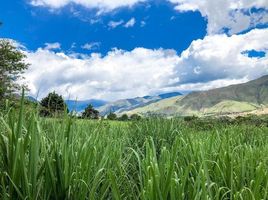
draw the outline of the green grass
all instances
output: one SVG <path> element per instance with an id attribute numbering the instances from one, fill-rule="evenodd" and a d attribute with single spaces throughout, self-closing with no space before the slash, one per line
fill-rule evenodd
<path id="1" fill-rule="evenodd" d="M 43 119 L 33 112 L 24 112 L 21 106 L 20 113 L 9 111 L 3 113 L 0 119 L 0 199 L 75 199 L 146 199 L 150 200 L 159 199 L 243 199 L 268 199 L 268 128 L 264 126 L 256 126 L 244 124 L 235 124 L 229 125 L 218 122 L 213 123 L 205 128 L 201 125 L 192 124 L 179 119 L 146 119 L 136 122 L 126 122 L 92 121 L 71 119 L 67 116 L 60 119 Z"/>

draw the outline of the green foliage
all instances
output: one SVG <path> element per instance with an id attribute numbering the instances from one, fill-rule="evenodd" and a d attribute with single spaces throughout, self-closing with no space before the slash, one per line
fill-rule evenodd
<path id="1" fill-rule="evenodd" d="M 99 111 L 95 110 L 93 106 L 91 104 L 89 105 L 88 106 L 82 114 L 82 118 L 87 119 L 99 119 Z"/>
<path id="2" fill-rule="evenodd" d="M 131 120 L 138 121 L 142 119 L 142 117 L 140 115 L 136 114 L 132 114 L 130 117 Z"/>
<path id="3" fill-rule="evenodd" d="M 111 112 L 111 113 L 108 114 L 107 117 L 108 120 L 116 120 L 117 119 L 117 115 L 116 114 Z"/>
<path id="4" fill-rule="evenodd" d="M 51 117 L 56 115 L 60 115 L 64 113 L 64 112 L 67 108 L 67 105 L 66 105 L 62 96 L 57 94 L 54 92 L 50 93 L 49 93 L 47 97 L 43 98 L 40 103 L 41 107 L 40 111 L 40 115 L 46 117 Z M 68 113 L 68 110 L 67 111 Z"/>
<path id="5" fill-rule="evenodd" d="M 185 116 L 184 119 L 184 121 L 189 122 L 189 121 L 193 121 L 199 118 L 196 116 Z"/>
<path id="6" fill-rule="evenodd" d="M 28 64 L 25 63 L 24 58 L 25 60 L 25 55 L 19 50 L 8 40 L 4 39 L 0 40 L 0 102 L 2 99 L 2 101 L 11 96 L 12 93 L 19 90 L 20 86 L 15 82 L 20 78 L 21 78 L 21 74 L 28 68 Z"/>
<path id="7" fill-rule="evenodd" d="M 129 119 L 128 115 L 127 114 L 123 114 L 119 119 L 121 121 L 128 121 Z"/>
<path id="8" fill-rule="evenodd" d="M 264 126 L 253 126 L 247 123 L 256 120 L 257 116 L 250 116 L 241 124 L 236 123 L 239 119 L 233 119 L 234 123 L 228 124 L 229 118 L 214 119 L 210 118 L 198 119 L 188 122 L 181 119 L 150 118 L 124 123 L 116 121 L 101 121 L 79 120 L 66 116 L 62 118 L 40 118 L 36 112 L 25 114 L 24 100 L 22 98 L 19 112 L 15 112 L 12 108 L 7 108 L 5 112 L 0 115 L 0 199 L 27 199 L 31 200 L 40 199 L 132 199 L 151 200 L 160 199 L 164 200 L 191 199 L 217 199 L 268 199 L 268 165 L 267 161 L 268 147 L 268 128 Z M 206 130 L 199 127 L 208 122 L 212 124 L 212 128 Z M 203 124 L 195 127 L 190 125 L 203 120 Z M 263 116 L 262 120 L 267 120 L 267 116 Z"/>

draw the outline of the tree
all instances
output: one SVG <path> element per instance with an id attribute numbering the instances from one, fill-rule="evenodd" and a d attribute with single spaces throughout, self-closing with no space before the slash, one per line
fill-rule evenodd
<path id="1" fill-rule="evenodd" d="M 43 98 L 40 103 L 41 107 L 40 113 L 42 117 L 43 116 L 48 117 L 48 116 L 52 117 L 51 116 L 59 114 L 63 114 L 66 109 L 68 113 L 67 105 L 66 105 L 62 96 L 57 94 L 54 92 L 50 93 L 49 93 L 47 97 Z"/>
<path id="2" fill-rule="evenodd" d="M 129 119 L 128 115 L 127 114 L 123 114 L 119 119 L 121 121 L 128 121 Z"/>
<path id="3" fill-rule="evenodd" d="M 141 116 L 137 114 L 132 114 L 130 117 L 130 119 L 136 121 L 141 120 Z"/>
<path id="4" fill-rule="evenodd" d="M 111 113 L 108 114 L 107 119 L 112 120 L 116 120 L 117 119 L 117 115 L 116 114 L 111 112 Z"/>
<path id="5" fill-rule="evenodd" d="M 23 53 L 14 46 L 9 40 L 3 39 L 4 40 L 0 40 L 0 100 L 6 99 L 6 98 L 11 96 L 11 94 L 21 89 L 20 85 L 15 82 L 20 78 L 23 73 L 28 67 L 29 66 L 24 60 L 26 57 Z"/>
<path id="6" fill-rule="evenodd" d="M 92 104 L 88 105 L 84 112 L 82 114 L 82 118 L 87 119 L 99 119 L 99 111 L 95 110 L 93 106 L 91 105 Z"/>

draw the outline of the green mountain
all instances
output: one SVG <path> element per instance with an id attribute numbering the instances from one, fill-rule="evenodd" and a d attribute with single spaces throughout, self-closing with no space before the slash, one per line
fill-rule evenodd
<path id="1" fill-rule="evenodd" d="M 148 105 L 135 109 L 129 111 L 128 114 L 138 113 L 143 115 L 150 114 L 175 115 L 213 115 L 226 114 L 248 112 L 260 109 L 268 106 L 268 75 L 260 78 L 243 84 L 233 85 L 226 87 L 205 91 L 197 92 L 193 92 L 189 94 L 182 97 L 177 97 L 165 99 L 152 104 Z"/>
<path id="2" fill-rule="evenodd" d="M 142 106 L 145 106 L 158 101 L 176 96 L 181 96 L 182 94 L 178 92 L 171 92 L 173 93 L 168 93 L 162 94 L 155 96 L 150 96 L 138 97 L 130 99 L 124 99 L 109 103 L 108 103 L 105 105 L 98 108 L 97 108 L 101 115 L 103 115 L 103 116 L 108 114 L 111 112 L 119 113 L 126 112 L 133 109 L 138 108 Z"/>

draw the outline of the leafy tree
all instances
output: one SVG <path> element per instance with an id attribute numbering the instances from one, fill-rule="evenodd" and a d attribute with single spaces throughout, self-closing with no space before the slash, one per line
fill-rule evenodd
<path id="1" fill-rule="evenodd" d="M 137 114 L 134 114 L 130 116 L 130 119 L 136 121 L 141 120 L 141 116 Z"/>
<path id="2" fill-rule="evenodd" d="M 46 116 L 44 117 L 53 116 L 59 114 L 63 114 L 66 109 L 68 113 L 67 105 L 66 105 L 62 96 L 57 94 L 54 92 L 51 93 L 49 93 L 47 97 L 43 98 L 40 103 L 41 107 L 41 108 L 40 112 L 41 116 Z"/>
<path id="3" fill-rule="evenodd" d="M 128 121 L 129 119 L 128 115 L 127 114 L 123 114 L 119 119 L 121 121 Z"/>
<path id="4" fill-rule="evenodd" d="M 95 110 L 93 106 L 91 105 L 92 104 L 88 105 L 84 112 L 82 114 L 82 118 L 91 119 L 99 119 L 99 111 Z"/>
<path id="5" fill-rule="evenodd" d="M 0 41 L 0 100 L 3 100 L 11 96 L 11 94 L 17 91 L 22 87 L 15 82 L 20 78 L 21 78 L 21 75 L 28 67 L 29 66 L 25 61 L 26 56 L 12 44 L 9 40 L 3 39 L 1 40 Z"/>
<path id="6" fill-rule="evenodd" d="M 117 115 L 116 114 L 111 112 L 111 113 L 108 114 L 107 119 L 112 120 L 116 120 L 117 119 Z"/>

